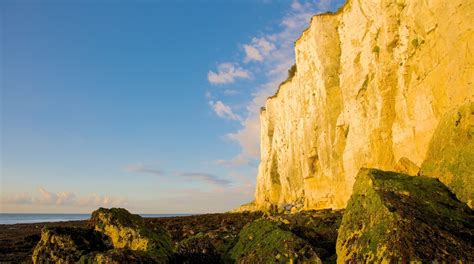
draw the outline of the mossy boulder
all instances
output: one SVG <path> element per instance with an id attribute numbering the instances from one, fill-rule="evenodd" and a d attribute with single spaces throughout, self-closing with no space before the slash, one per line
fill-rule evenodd
<path id="1" fill-rule="evenodd" d="M 146 228 L 143 218 L 138 215 L 131 214 L 127 210 L 120 208 L 112 208 L 110 209 L 100 208 L 93 212 L 91 217 L 90 222 L 94 229 L 104 234 L 109 237 L 115 249 L 129 249 L 135 251 L 139 251 L 148 255 L 156 259 L 156 261 L 163 261 L 168 259 L 172 252 L 171 245 L 171 239 L 169 235 L 165 230 L 161 228 L 154 230 L 154 232 Z"/>
<path id="2" fill-rule="evenodd" d="M 105 237 L 101 234 L 93 230 L 70 227 L 46 227 L 41 230 L 41 238 L 33 252 L 32 259 L 33 263 L 76 263 L 81 257 L 83 255 L 93 251 L 104 251 L 110 248 Z"/>
<path id="3" fill-rule="evenodd" d="M 474 205 L 474 102 L 470 102 L 454 110 L 446 113 L 440 121 L 430 143 L 426 158 L 422 165 L 420 174 L 438 178 L 452 190 L 457 196 L 461 200 L 465 202 L 472 208 Z"/>
<path id="4" fill-rule="evenodd" d="M 82 256 L 78 262 L 78 264 L 111 264 L 134 263 L 140 264 L 153 263 L 160 263 L 156 259 L 141 251 L 135 251 L 128 249 L 112 249 L 105 252 L 93 252 Z M 166 263 L 166 261 L 162 261 L 161 263 Z"/>
<path id="5" fill-rule="evenodd" d="M 286 263 L 290 262 L 305 263 L 322 263 L 318 255 L 310 244 L 289 231 L 282 229 L 280 224 L 263 218 L 246 225 L 239 234 L 238 240 L 230 252 L 231 257 L 239 263 Z"/>
<path id="6" fill-rule="evenodd" d="M 344 210 L 335 210 L 327 209 L 325 210 L 314 210 L 304 211 L 294 214 L 285 214 L 281 216 L 282 222 L 288 222 L 285 226 L 287 229 L 310 244 L 324 263 L 328 263 L 335 262 L 336 256 L 336 244 L 338 232 Z"/>
<path id="7" fill-rule="evenodd" d="M 187 263 L 200 264 L 223 263 L 223 262 L 219 253 L 208 236 L 202 233 L 196 235 L 185 239 L 179 242 L 176 249 L 172 262 L 177 263 L 183 264 Z"/>
<path id="8" fill-rule="evenodd" d="M 353 192 L 346 209 L 338 233 L 337 248 L 338 263 L 356 263 L 429 262 L 436 262 L 454 263 L 459 261 L 470 263 L 474 261 L 474 211 L 464 203 L 458 200 L 454 194 L 443 184 L 438 179 L 421 176 L 410 176 L 402 174 L 371 169 L 361 169 L 355 181 Z"/>

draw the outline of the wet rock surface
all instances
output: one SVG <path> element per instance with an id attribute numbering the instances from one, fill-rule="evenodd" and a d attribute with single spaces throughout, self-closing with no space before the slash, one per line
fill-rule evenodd
<path id="1" fill-rule="evenodd" d="M 85 263 L 288 263 L 335 263 L 338 256 L 340 262 L 366 262 L 418 260 L 423 262 L 436 260 L 451 263 L 460 260 L 468 263 L 473 260 L 473 210 L 461 202 L 440 182 L 433 178 L 372 170 L 364 170 L 358 178 L 349 207 L 345 210 L 313 210 L 294 213 L 264 213 L 260 212 L 242 213 L 209 214 L 178 217 L 143 219 L 132 216 L 129 220 L 120 219 L 121 226 L 138 227 L 153 235 L 169 235 L 170 256 L 159 258 L 145 250 L 134 250 L 130 247 L 114 248 L 112 237 L 95 230 L 98 221 L 76 221 L 72 222 L 8 225 L 0 225 L 0 260 L 9 263 L 32 263 L 35 248 L 37 263 L 57 262 L 70 263 L 74 262 Z M 113 225 L 114 231 L 119 225 L 112 219 L 103 226 Z M 338 245 L 336 257 L 336 240 Z"/>
<path id="2" fill-rule="evenodd" d="M 179 242 L 177 246 L 176 251 L 171 261 L 173 263 L 194 263 L 198 264 L 215 263 L 223 263 L 223 259 L 222 259 L 220 254 L 214 246 L 210 237 L 201 233 L 183 240 Z"/>
<path id="3" fill-rule="evenodd" d="M 110 209 L 100 208 L 93 212 L 90 221 L 91 226 L 97 231 L 102 233 L 109 237 L 115 249 L 129 249 L 135 251 L 139 251 L 159 261 L 165 261 L 171 254 L 171 239 L 166 231 L 161 228 L 157 228 L 152 231 L 146 227 L 143 218 L 138 215 L 131 214 L 127 210 L 120 208 L 112 208 Z"/>
<path id="4" fill-rule="evenodd" d="M 277 222 L 264 218 L 255 221 L 243 228 L 239 235 L 239 239 L 231 251 L 231 257 L 239 263 L 286 263 L 295 261 L 301 263 L 322 263 L 315 249 L 306 241 L 289 231 L 285 230 L 283 222 Z"/>
<path id="5" fill-rule="evenodd" d="M 118 249 L 106 248 L 102 250 L 94 249 L 77 254 L 74 260 L 83 263 L 158 263 L 162 262 L 177 263 L 235 263 L 230 251 L 235 247 L 241 236 L 240 233 L 244 226 L 249 225 L 260 218 L 274 228 L 278 234 L 282 233 L 289 237 L 287 251 L 304 249 L 309 256 L 335 261 L 334 253 L 337 231 L 342 215 L 342 211 L 321 210 L 323 211 L 306 211 L 293 214 L 264 214 L 259 212 L 249 213 L 239 213 L 209 214 L 178 217 L 143 219 L 147 230 L 154 233 L 167 232 L 171 238 L 172 255 L 166 260 L 153 258 L 144 251 L 134 250 L 124 248 Z M 69 228 L 76 227 L 84 232 L 95 232 L 93 228 L 97 223 L 93 221 L 76 221 L 72 222 L 8 225 L 0 226 L 0 246 L 3 250 L 0 254 L 0 260 L 15 263 L 21 262 L 32 263 L 33 249 L 39 240 L 41 228 L 46 225 L 54 227 L 64 227 Z M 22 250 L 12 254 L 12 250 L 16 245 L 32 237 L 36 238 L 29 244 L 24 243 Z M 250 261 L 251 255 L 247 257 L 242 257 L 240 262 Z M 112 246 L 112 241 L 104 235 L 103 238 Z M 246 231 L 248 235 L 253 232 L 252 227 Z M 273 261 L 277 254 L 267 258 Z M 278 258 L 290 259 L 283 254 Z M 248 247 L 250 252 L 253 247 Z M 263 260 L 265 256 L 261 256 Z"/>
<path id="6" fill-rule="evenodd" d="M 72 227 L 87 228 L 88 221 L 69 221 L 67 222 L 43 223 L 24 224 L 0 225 L 0 260 L 7 263 L 31 263 L 33 251 L 35 247 L 41 238 L 41 230 L 45 227 Z"/>
<path id="7" fill-rule="evenodd" d="M 73 227 L 44 227 L 41 231 L 41 237 L 33 252 L 32 259 L 33 263 L 73 263 L 78 261 L 82 255 L 95 251 L 102 251 L 107 250 L 110 246 L 108 240 L 100 233 L 96 231 L 88 229 L 84 229 Z"/>
<path id="8" fill-rule="evenodd" d="M 145 253 L 140 251 L 136 251 L 128 249 L 112 249 L 105 252 L 93 252 L 82 256 L 77 263 L 82 264 L 111 264 L 134 263 L 144 264 L 146 263 L 161 263 L 158 261 Z M 164 261 L 160 262 L 163 263 L 167 263 Z"/>
<path id="9" fill-rule="evenodd" d="M 406 262 L 413 261 L 454 263 L 460 261 L 464 263 L 470 263 L 474 261 L 474 211 L 464 203 L 459 201 L 449 189 L 437 179 L 421 176 L 410 176 L 402 174 L 371 169 L 362 169 L 357 176 L 353 194 L 350 199 L 340 226 L 337 242 L 337 249 L 338 263 L 381 262 Z"/>

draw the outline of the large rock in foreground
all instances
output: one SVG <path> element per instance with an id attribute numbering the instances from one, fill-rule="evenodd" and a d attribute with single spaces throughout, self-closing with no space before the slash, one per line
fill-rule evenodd
<path id="1" fill-rule="evenodd" d="M 152 257 L 157 261 L 166 261 L 172 252 L 171 245 L 171 239 L 164 229 L 158 229 L 154 232 L 146 228 L 143 220 L 140 216 L 129 213 L 127 210 L 120 208 L 112 208 L 110 209 L 100 208 L 93 212 L 90 220 L 95 230 L 105 234 L 110 238 L 115 249 L 130 249 L 130 250 L 143 252 Z"/>
<path id="2" fill-rule="evenodd" d="M 348 203 L 338 234 L 337 247 L 338 263 L 350 262 L 355 263 L 369 262 L 374 263 L 400 261 L 421 261 L 425 262 L 438 261 L 452 263 L 459 261 L 470 263 L 474 261 L 474 212 L 465 204 L 459 201 L 453 193 L 444 185 L 436 179 L 422 176 L 413 176 L 371 169 L 361 169 L 356 179 L 352 195 Z"/>
<path id="3" fill-rule="evenodd" d="M 264 219 L 259 219 L 244 227 L 240 233 L 238 241 L 231 251 L 231 256 L 239 263 L 291 263 L 296 261 L 298 263 L 322 263 L 322 261 L 309 243 L 289 231 L 281 229 L 277 223 Z"/>
<path id="4" fill-rule="evenodd" d="M 438 178 L 445 184 L 456 194 L 459 199 L 465 202 L 472 208 L 474 205 L 474 102 L 470 102 L 458 108 L 445 114 L 441 120 L 431 140 L 426 159 L 423 163 L 420 174 Z"/>
<path id="5" fill-rule="evenodd" d="M 101 234 L 93 230 L 69 227 L 58 227 L 50 228 L 46 227 L 42 229 L 41 238 L 34 250 L 32 257 L 33 263 L 75 263 L 80 259 L 82 255 L 95 251 L 103 251 L 108 249 L 107 242 Z"/>
<path id="6" fill-rule="evenodd" d="M 125 263 L 144 264 L 157 263 L 157 261 L 152 257 L 143 252 L 139 251 L 135 251 L 128 249 L 112 249 L 106 252 L 93 252 L 82 256 L 77 264 L 121 264 Z"/>

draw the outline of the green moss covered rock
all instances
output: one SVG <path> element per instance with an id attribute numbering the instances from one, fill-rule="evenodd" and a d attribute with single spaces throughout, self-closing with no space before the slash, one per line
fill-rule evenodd
<path id="1" fill-rule="evenodd" d="M 104 234 L 109 237 L 115 249 L 128 249 L 141 252 L 153 257 L 158 261 L 162 261 L 168 259 L 172 252 L 171 245 L 171 239 L 166 231 L 161 228 L 154 231 L 154 232 L 145 227 L 145 224 L 142 218 L 138 215 L 131 214 L 127 210 L 120 208 L 112 208 L 110 209 L 100 208 L 93 212 L 91 217 L 90 222 L 94 229 Z"/>
<path id="2" fill-rule="evenodd" d="M 156 259 L 141 251 L 135 251 L 128 249 L 112 249 L 105 252 L 93 252 L 82 256 L 78 262 L 78 264 L 112 264 L 133 263 L 137 264 L 156 263 L 160 263 L 156 261 Z M 166 261 L 162 261 L 161 263 L 167 263 Z"/>
<path id="3" fill-rule="evenodd" d="M 437 179 L 421 176 L 410 176 L 402 174 L 371 169 L 361 169 L 356 179 L 352 195 L 346 208 L 338 234 L 337 247 L 337 263 L 359 263 L 404 262 L 415 261 L 430 262 L 434 261 L 450 263 L 461 261 L 465 263 L 470 263 L 474 261 L 474 211 L 464 203 L 458 200 L 454 194 L 443 184 Z"/>
<path id="4" fill-rule="evenodd" d="M 450 188 L 457 196 L 461 200 L 465 202 L 472 208 L 474 205 L 474 102 L 470 102 L 457 109 L 446 113 L 440 121 L 430 143 L 426 158 L 422 165 L 420 174 L 438 178 Z"/>
<path id="5" fill-rule="evenodd" d="M 176 248 L 176 251 L 172 259 L 172 263 L 186 264 L 202 264 L 219 263 L 223 263 L 220 254 L 217 250 L 213 244 L 211 239 L 206 235 L 202 233 L 198 233 L 197 235 L 187 238 L 179 242 Z"/>
<path id="6" fill-rule="evenodd" d="M 76 263 L 81 257 L 83 255 L 93 251 L 103 251 L 108 249 L 107 240 L 103 235 L 93 230 L 70 227 L 44 227 L 41 232 L 41 238 L 33 252 L 32 259 L 33 263 Z"/>
<path id="7" fill-rule="evenodd" d="M 335 262 L 336 256 L 336 244 L 338 228 L 339 228 L 344 210 L 336 210 L 326 209 L 324 210 L 316 210 L 304 211 L 294 214 L 285 214 L 280 217 L 284 220 L 288 222 L 287 229 L 299 237 L 311 244 L 313 248 L 324 263 L 331 263 Z"/>
<path id="8" fill-rule="evenodd" d="M 305 263 L 322 263 L 319 257 L 310 244 L 289 231 L 282 229 L 278 223 L 265 219 L 259 219 L 245 226 L 239 234 L 238 241 L 232 249 L 230 253 L 231 257 L 239 263 L 286 263 L 290 262 Z"/>

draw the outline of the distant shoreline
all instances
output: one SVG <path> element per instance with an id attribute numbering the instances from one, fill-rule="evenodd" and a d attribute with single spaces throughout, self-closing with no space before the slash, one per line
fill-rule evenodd
<path id="1" fill-rule="evenodd" d="M 68 214 L 63 214 L 41 213 L 36 214 L 34 213 L 0 213 L 0 226 L 5 225 L 24 224 L 47 223 L 66 222 L 73 221 L 77 221 L 88 220 L 92 214 L 74 214 L 76 213 Z M 154 218 L 175 217 L 195 215 L 197 214 L 184 214 L 181 213 L 177 214 L 138 214 L 144 218 Z"/>
<path id="2" fill-rule="evenodd" d="M 202 232 L 212 232 L 216 234 L 228 235 L 230 240 L 236 236 L 242 227 L 246 224 L 253 221 L 261 216 L 261 213 L 216 213 L 212 214 L 182 214 L 173 218 L 172 214 L 158 214 L 162 217 L 145 217 L 145 224 L 151 229 L 157 226 L 162 227 L 169 231 L 175 242 L 179 241 L 189 236 Z M 56 222 L 27 223 L 5 224 L 0 225 L 0 261 L 15 263 L 31 263 L 31 256 L 34 248 L 40 239 L 41 233 L 41 229 L 46 226 L 53 227 L 67 227 L 90 228 L 88 219 L 82 220 Z M 151 214 L 143 214 L 146 216 L 151 216 Z M 83 214 L 88 216 L 91 214 Z"/>

